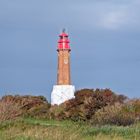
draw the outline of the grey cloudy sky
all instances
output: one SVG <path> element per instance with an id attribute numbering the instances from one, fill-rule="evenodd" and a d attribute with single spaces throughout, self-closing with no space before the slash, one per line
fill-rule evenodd
<path id="1" fill-rule="evenodd" d="M 57 57 L 56 48 L 58 35 L 63 27 L 67 28 L 70 36 L 72 52 L 71 54 L 72 72 L 72 80 L 77 89 L 84 88 L 109 88 L 118 93 L 126 95 L 130 97 L 140 97 L 139 91 L 140 91 L 140 27 L 140 0 L 69 0 L 71 1 L 63 0 L 0 0 L 0 96 L 11 93 L 16 94 L 20 94 L 45 95 L 49 100 L 52 87 L 56 82 Z"/>

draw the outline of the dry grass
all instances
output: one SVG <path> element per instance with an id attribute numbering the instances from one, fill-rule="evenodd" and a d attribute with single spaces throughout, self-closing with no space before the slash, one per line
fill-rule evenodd
<path id="1" fill-rule="evenodd" d="M 0 140 L 140 140 L 140 125 L 133 126 L 129 127 L 121 127 L 111 126 L 93 127 L 82 123 L 74 123 L 70 121 L 61 121 L 63 122 L 57 121 L 49 121 L 30 119 L 26 119 L 22 120 L 16 121 L 1 123 L 0 126 Z"/>
<path id="2" fill-rule="evenodd" d="M 3 132 L 3 140 L 19 140 L 23 139 L 28 140 L 123 140 L 125 139 L 116 135 L 112 136 L 102 135 L 104 134 L 99 134 L 95 136 L 84 136 L 80 134 L 79 130 L 76 131 L 72 130 L 61 129 L 56 127 L 52 128 L 45 128 L 36 126 L 34 127 L 28 128 L 24 130 L 14 127 L 7 129 L 7 131 Z"/>
<path id="3" fill-rule="evenodd" d="M 53 126 L 49 127 L 51 126 L 45 127 L 47 126 L 34 125 L 36 126 L 29 125 L 25 125 L 19 126 L 21 125 L 18 125 L 10 127 L 2 132 L 3 138 L 3 140 L 15 140 L 15 139 L 19 140 L 23 138 L 26 140 L 26 139 L 37 140 L 76 140 L 81 139 L 80 133 L 77 133 L 79 132 L 71 129 L 67 130 L 68 129 L 57 127 L 58 126 Z"/>
<path id="4" fill-rule="evenodd" d="M 16 118 L 21 115 L 21 111 L 18 105 L 14 104 L 10 102 L 6 102 L 0 101 L 0 122 L 7 120 L 15 119 Z"/>

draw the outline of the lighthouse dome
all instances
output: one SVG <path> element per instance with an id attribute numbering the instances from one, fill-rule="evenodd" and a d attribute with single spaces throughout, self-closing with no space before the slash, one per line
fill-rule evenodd
<path id="1" fill-rule="evenodd" d="M 68 35 L 69 34 L 65 33 L 65 31 L 61 31 L 63 32 L 59 35 L 58 46 L 58 50 L 62 49 L 66 49 L 70 50 L 69 42 L 70 44 L 70 42 L 68 38 Z"/>

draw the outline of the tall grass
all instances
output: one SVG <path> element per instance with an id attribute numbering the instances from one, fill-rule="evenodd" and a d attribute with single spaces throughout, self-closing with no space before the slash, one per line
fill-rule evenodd
<path id="1" fill-rule="evenodd" d="M 86 124 L 82 123 L 77 123 L 70 121 L 64 121 L 42 120 L 38 120 L 29 118 L 27 119 L 23 119 L 16 121 L 7 121 L 0 124 L 0 140 L 140 140 L 140 124 L 135 125 L 127 127 L 109 126 L 110 125 L 102 126 L 90 126 Z"/>

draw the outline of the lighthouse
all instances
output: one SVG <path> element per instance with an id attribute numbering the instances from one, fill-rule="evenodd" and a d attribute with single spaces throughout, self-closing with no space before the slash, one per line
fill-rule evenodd
<path id="1" fill-rule="evenodd" d="M 53 89 L 51 95 L 51 104 L 54 105 L 58 105 L 70 99 L 74 98 L 75 87 L 72 85 L 71 84 L 71 80 L 70 63 L 70 55 L 71 49 L 69 44 L 70 42 L 68 37 L 69 37 L 67 33 L 66 34 L 65 29 L 63 29 L 61 34 L 59 36 L 58 44 L 57 48 L 58 58 L 57 77 L 57 84 L 53 86 Z"/>

